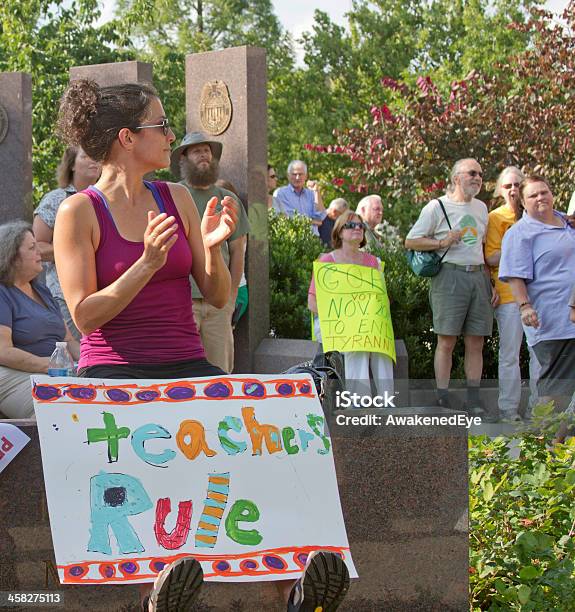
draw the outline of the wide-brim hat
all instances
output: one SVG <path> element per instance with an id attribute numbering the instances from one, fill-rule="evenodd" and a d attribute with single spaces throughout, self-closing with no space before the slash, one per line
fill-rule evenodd
<path id="1" fill-rule="evenodd" d="M 173 175 L 179 178 L 180 176 L 180 157 L 189 146 L 201 144 L 208 144 L 211 149 L 213 157 L 219 161 L 221 157 L 223 146 L 221 142 L 210 140 L 207 137 L 203 132 L 195 132 L 187 133 L 183 138 L 179 146 L 178 146 L 172 151 L 171 156 L 170 168 Z"/>

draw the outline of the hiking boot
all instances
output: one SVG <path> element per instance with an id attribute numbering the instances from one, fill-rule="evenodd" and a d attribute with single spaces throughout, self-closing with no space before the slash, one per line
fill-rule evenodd
<path id="1" fill-rule="evenodd" d="M 466 412 L 470 417 L 480 416 L 484 421 L 487 416 L 487 413 L 484 408 L 481 402 L 472 402 L 466 401 L 463 406 L 462 410 Z"/>
<path id="2" fill-rule="evenodd" d="M 451 409 L 451 405 L 449 399 L 449 397 L 438 397 L 436 401 L 437 406 L 447 409 Z"/>
<path id="3" fill-rule="evenodd" d="M 200 563 L 190 555 L 179 559 L 165 567 L 156 579 L 153 590 L 150 594 L 149 601 L 152 605 L 152 610 L 156 612 L 188 612 L 193 610 L 193 604 L 203 583 L 203 573 Z"/>
<path id="4" fill-rule="evenodd" d="M 493 410 L 486 410 L 481 401 L 472 403 L 468 401 L 465 404 L 463 408 L 468 414 L 471 418 L 477 416 L 481 417 L 483 423 L 487 423 L 491 424 L 495 423 L 499 423 L 501 419 L 500 413 L 498 407 Z"/>
<path id="5" fill-rule="evenodd" d="M 287 612 L 332 612 L 336 610 L 344 599 L 349 587 L 350 582 L 348 569 L 340 556 L 331 552 L 322 550 L 313 552 L 309 555 L 302 575 L 293 587 L 288 601 Z"/>

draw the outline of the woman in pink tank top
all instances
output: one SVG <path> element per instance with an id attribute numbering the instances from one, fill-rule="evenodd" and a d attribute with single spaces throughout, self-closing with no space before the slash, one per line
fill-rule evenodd
<path id="1" fill-rule="evenodd" d="M 59 209 L 54 230 L 55 261 L 64 296 L 75 324 L 82 333 L 79 374 L 87 377 L 110 378 L 176 378 L 225 374 L 207 362 L 193 318 L 189 277 L 191 272 L 207 301 L 217 307 L 223 307 L 230 297 L 230 276 L 221 254 L 220 245 L 234 230 L 237 217 L 234 200 L 224 197 L 221 214 L 216 213 L 216 198 L 209 202 L 202 221 L 187 189 L 182 185 L 143 181 L 146 174 L 168 166 L 170 162 L 170 146 L 175 138 L 156 92 L 151 86 L 136 83 L 101 88 L 94 81 L 80 80 L 72 83 L 65 92 L 60 105 L 59 132 L 69 144 L 79 146 L 93 159 L 102 163 L 102 175 L 95 185 L 65 200 Z M 181 559 L 177 574 L 184 570 L 191 578 L 191 583 L 178 583 L 181 589 L 201 585 L 201 568 L 192 557 Z M 143 585 L 141 592 L 143 599 L 150 591 L 150 585 Z M 167 604 L 154 604 L 151 609 L 168 610 Z"/>
<path id="2" fill-rule="evenodd" d="M 78 80 L 69 85 L 60 104 L 59 131 L 70 144 L 79 145 L 93 160 L 102 162 L 102 175 L 95 185 L 65 200 L 59 209 L 54 230 L 55 262 L 64 295 L 75 324 L 82 333 L 80 374 L 87 377 L 110 378 L 175 378 L 226 374 L 206 361 L 192 314 L 190 272 L 208 303 L 221 308 L 228 302 L 230 291 L 230 276 L 221 254 L 220 244 L 234 232 L 237 216 L 234 199 L 224 197 L 221 214 L 216 213 L 216 197 L 208 203 L 202 222 L 189 192 L 183 185 L 143 181 L 146 174 L 170 165 L 170 146 L 175 138 L 154 88 L 146 85 L 130 84 L 102 88 L 92 81 Z M 290 581 L 282 585 L 290 610 L 316 609 L 311 593 L 335 611 L 349 587 L 349 575 L 344 562 L 334 553 L 319 551 L 310 556 L 307 569 L 293 588 Z M 202 566 L 190 555 L 165 567 L 150 594 L 150 585 L 141 585 L 142 610 L 169 612 L 188 610 L 202 583 Z M 184 608 L 173 602 L 187 601 Z M 306 605 L 302 604 L 306 588 Z"/>
<path id="3" fill-rule="evenodd" d="M 83 376 L 109 378 L 171 378 L 223 373 L 207 362 L 193 318 L 189 277 L 191 273 L 208 302 L 217 307 L 225 305 L 230 293 L 230 276 L 221 254 L 220 245 L 234 230 L 237 217 L 234 200 L 224 198 L 222 213 L 215 213 L 216 199 L 209 203 L 202 221 L 187 189 L 178 184 L 143 181 L 146 174 L 168 166 L 170 161 L 170 146 L 175 138 L 155 90 L 150 85 L 134 84 L 100 87 L 94 81 L 80 80 L 72 83 L 65 92 L 60 105 L 59 131 L 69 144 L 80 146 L 93 159 L 102 163 L 102 175 L 95 185 L 67 199 L 59 209 L 54 232 L 55 260 L 64 295 L 75 323 L 82 334 L 79 370 Z"/>
<path id="4" fill-rule="evenodd" d="M 391 358 L 381 352 L 359 351 L 344 351 L 346 390 L 359 395 L 371 396 L 372 381 L 378 395 L 394 395 L 393 368 L 393 362 Z M 346 211 L 336 220 L 332 233 L 332 245 L 335 249 L 329 253 L 320 255 L 319 261 L 340 264 L 355 264 L 374 268 L 380 271 L 381 263 L 377 257 L 360 250 L 366 244 L 365 227 L 364 223 L 359 215 L 352 211 Z M 314 332 L 317 340 L 321 342 L 321 333 L 316 296 L 315 281 L 312 275 L 308 296 L 308 307 L 314 315 Z"/>

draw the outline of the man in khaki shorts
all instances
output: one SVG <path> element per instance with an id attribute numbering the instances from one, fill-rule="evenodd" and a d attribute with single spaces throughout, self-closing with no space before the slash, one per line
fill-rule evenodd
<path id="1" fill-rule="evenodd" d="M 433 316 L 433 328 L 438 337 L 434 360 L 434 365 L 439 406 L 449 407 L 448 387 L 451 372 L 453 351 L 459 335 L 464 335 L 465 357 L 464 365 L 467 382 L 467 395 L 466 410 L 473 415 L 482 414 L 483 410 L 479 398 L 479 388 L 483 364 L 482 350 L 485 336 L 491 336 L 493 323 L 493 310 L 498 298 L 492 286 L 484 263 L 483 248 L 488 218 L 487 205 L 474 197 L 479 193 L 482 183 L 482 168 L 475 159 L 461 159 L 456 162 L 450 174 L 450 182 L 446 195 L 441 197 L 448 219 L 448 223 L 437 199 L 431 201 L 423 208 L 417 221 L 408 234 L 405 243 L 407 249 L 422 251 L 437 251 L 441 256 L 446 252 L 439 274 L 431 279 L 430 299 Z M 495 420 L 494 415 L 484 415 L 484 420 Z"/>

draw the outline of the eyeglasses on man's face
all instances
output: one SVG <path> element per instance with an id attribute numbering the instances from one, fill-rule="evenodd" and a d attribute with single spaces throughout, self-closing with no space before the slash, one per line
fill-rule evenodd
<path id="1" fill-rule="evenodd" d="M 166 137 L 168 135 L 170 128 L 169 119 L 165 118 L 158 124 L 144 125 L 136 126 L 134 129 L 136 130 L 150 128 L 162 128 L 163 133 Z"/>
<path id="2" fill-rule="evenodd" d="M 465 170 L 467 171 L 462 171 L 458 173 L 461 174 L 468 174 L 472 177 L 474 177 L 478 176 L 481 178 L 483 177 L 483 173 L 482 171 L 472 170 Z"/>
<path id="3" fill-rule="evenodd" d="M 364 229 L 364 225 L 362 222 L 354 221 L 348 221 L 350 222 L 346 222 L 343 226 L 343 229 Z"/>
<path id="4" fill-rule="evenodd" d="M 510 183 L 502 184 L 502 188 L 507 189 L 511 189 L 512 187 L 519 188 L 520 184 L 519 182 L 512 182 L 514 183 Z"/>

